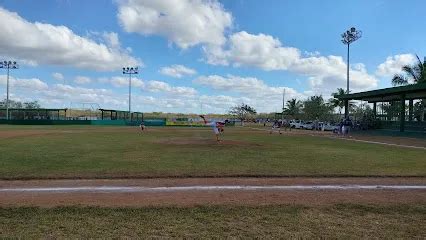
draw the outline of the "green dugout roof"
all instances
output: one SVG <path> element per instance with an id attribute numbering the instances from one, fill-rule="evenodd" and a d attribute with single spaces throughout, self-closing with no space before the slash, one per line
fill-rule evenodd
<path id="1" fill-rule="evenodd" d="M 46 108 L 33 108 L 29 109 L 25 108 L 9 108 L 9 111 L 41 111 L 39 112 L 44 111 L 67 111 L 68 109 L 66 108 L 62 109 Z M 0 108 L 0 110 L 6 110 L 6 108 Z"/>
<path id="2" fill-rule="evenodd" d="M 128 113 L 128 111 L 117 110 L 111 109 L 99 109 L 100 111 L 105 112 L 111 112 L 124 113 Z M 138 114 L 144 114 L 141 112 L 133 112 L 131 113 Z"/>
<path id="3" fill-rule="evenodd" d="M 420 99 L 426 99 L 426 83 L 421 84 L 415 84 L 404 86 L 388 88 L 362 92 L 342 95 L 337 97 L 342 100 L 361 100 L 371 102 L 384 102 L 395 101 L 405 99 L 405 100 Z"/>

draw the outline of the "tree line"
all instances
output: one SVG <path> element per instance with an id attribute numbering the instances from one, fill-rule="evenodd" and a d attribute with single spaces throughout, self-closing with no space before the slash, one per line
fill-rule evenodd
<path id="1" fill-rule="evenodd" d="M 37 109 L 41 108 L 40 102 L 36 101 L 23 102 L 19 101 L 9 100 L 9 108 L 24 109 Z M 0 101 L 0 108 L 6 108 L 6 104 L 7 100 L 5 99 L 2 101 Z"/>
<path id="2" fill-rule="evenodd" d="M 284 117 L 288 119 L 292 119 L 313 120 L 318 119 L 322 121 L 339 121 L 342 115 L 342 111 L 344 108 L 344 101 L 338 98 L 346 93 L 343 88 L 338 88 L 336 92 L 332 93 L 332 98 L 326 100 L 320 95 L 310 97 L 304 101 L 293 99 L 286 102 L 286 106 L 283 110 Z M 391 82 L 395 86 L 400 86 L 412 84 L 426 84 L 426 61 L 422 61 L 416 54 L 417 61 L 413 64 L 403 66 L 400 73 L 394 75 Z M 252 118 L 273 118 L 272 114 L 256 114 L 256 109 L 243 103 L 242 104 L 231 108 L 229 113 L 235 116 L 240 120 L 244 120 Z M 365 120 L 374 121 L 374 114 L 373 110 L 368 104 L 364 103 L 357 105 L 353 102 L 349 102 L 349 110 L 352 116 L 358 120 Z M 401 106 L 399 101 L 395 102 L 391 102 L 379 106 L 388 119 L 385 120 L 393 120 L 399 116 Z M 414 104 L 413 109 L 413 117 L 419 121 L 424 121 L 425 117 L 425 111 L 426 99 L 421 99 Z M 338 109 L 338 114 L 334 111 Z"/>

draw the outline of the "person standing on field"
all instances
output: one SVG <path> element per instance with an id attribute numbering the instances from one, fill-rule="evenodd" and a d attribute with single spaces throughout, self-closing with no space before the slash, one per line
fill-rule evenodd
<path id="1" fill-rule="evenodd" d="M 143 132 L 146 128 L 144 122 L 142 121 L 139 127 L 140 127 L 141 132 Z"/>
<path id="2" fill-rule="evenodd" d="M 279 134 L 283 134 L 281 133 L 282 121 L 280 120 L 275 120 L 271 128 L 270 133 L 271 135 L 277 128 L 278 130 Z"/>

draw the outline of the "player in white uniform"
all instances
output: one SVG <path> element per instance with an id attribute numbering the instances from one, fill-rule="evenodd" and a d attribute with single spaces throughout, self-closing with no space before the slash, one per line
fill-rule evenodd
<path id="1" fill-rule="evenodd" d="M 225 126 L 225 123 L 221 122 L 212 121 L 208 123 L 204 116 L 202 115 L 199 116 L 204 120 L 204 122 L 205 124 L 212 127 L 216 137 L 217 142 L 219 142 L 221 141 L 219 137 L 222 132 L 224 131 L 223 127 Z"/>

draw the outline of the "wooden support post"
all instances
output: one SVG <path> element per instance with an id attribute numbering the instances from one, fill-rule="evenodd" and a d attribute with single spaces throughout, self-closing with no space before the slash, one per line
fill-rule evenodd
<path id="1" fill-rule="evenodd" d="M 345 100 L 344 102 L 345 104 L 345 118 L 348 118 L 349 116 L 349 100 Z"/>
<path id="2" fill-rule="evenodd" d="M 409 102 L 409 120 L 410 122 L 413 121 L 413 99 L 410 99 Z"/>
<path id="3" fill-rule="evenodd" d="M 375 101 L 373 104 L 373 114 L 375 120 L 377 117 L 377 104 Z"/>

